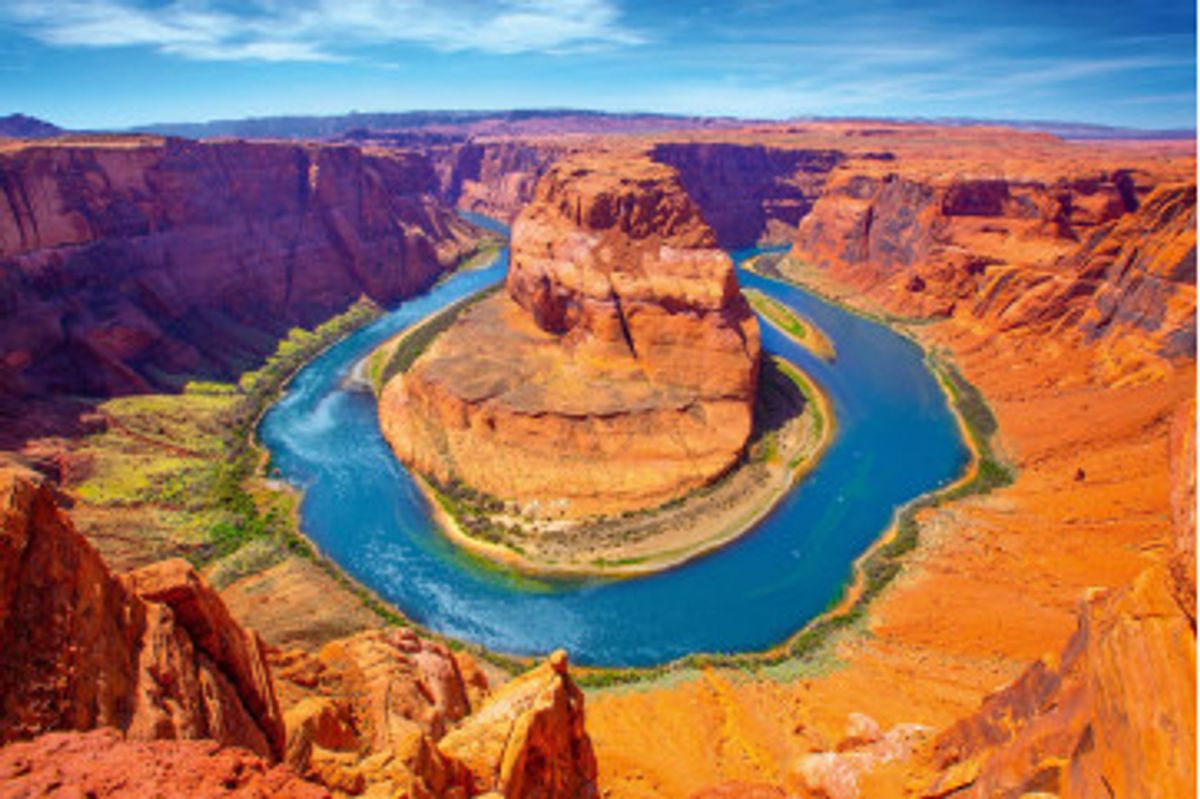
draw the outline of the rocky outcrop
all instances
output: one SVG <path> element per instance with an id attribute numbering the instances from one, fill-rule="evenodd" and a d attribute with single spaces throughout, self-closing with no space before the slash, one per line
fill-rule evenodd
<path id="1" fill-rule="evenodd" d="M 890 312 L 914 317 L 962 316 L 997 331 L 1030 329 L 1094 341 L 1108 380 L 1143 372 L 1161 373 L 1155 362 L 1195 356 L 1195 184 L 1156 184 L 1150 176 L 1133 170 L 1095 169 L 1074 174 L 1064 165 L 1059 177 L 975 177 L 937 174 L 854 161 L 836 171 L 825 194 L 801 224 L 792 255 L 798 261 L 830 270 L 837 280 L 857 287 Z"/>
<path id="2" fill-rule="evenodd" d="M 1139 575 L 1129 587 L 1091 593 L 1080 605 L 1078 629 L 1058 658 L 1037 662 L 1014 683 L 986 699 L 980 711 L 950 727 L 935 741 L 933 763 L 942 773 L 926 793 L 931 796 L 1018 797 L 1039 792 L 1065 797 L 1149 797 L 1194 795 L 1196 783 L 1196 658 L 1194 543 L 1195 448 L 1194 439 L 1194 403 L 1181 416 L 1180 425 L 1190 429 L 1177 437 L 1175 500 L 1174 552 L 1166 565 L 1158 564 Z"/>
<path id="3" fill-rule="evenodd" d="M 751 246 L 762 242 L 783 243 L 793 240 L 798 225 L 822 193 L 830 171 L 846 158 L 842 153 L 834 149 L 812 150 L 729 142 L 664 142 L 650 150 L 653 158 L 676 169 L 687 192 L 715 233 L 720 246 L 726 249 Z"/>
<path id="4" fill-rule="evenodd" d="M 467 797 L 497 791 L 505 796 L 580 799 L 595 795 L 596 763 L 583 722 L 583 696 L 568 676 L 565 654 L 559 654 L 487 696 L 487 682 L 471 660 L 405 630 L 366 633 L 326 645 L 316 655 L 295 652 L 280 656 L 275 665 L 287 706 L 287 763 L 305 776 L 341 794 L 429 797 Z"/>
<path id="5" fill-rule="evenodd" d="M 199 142 L 144 137 L 100 137 L 9 147 L 0 152 L 0 394 L 72 393 L 93 396 L 175 387 L 186 375 L 234 376 L 257 361 L 289 327 L 322 321 L 363 295 L 388 303 L 427 287 L 471 247 L 476 232 L 434 197 L 437 180 L 426 157 L 412 152 L 279 143 Z"/>
<path id="6" fill-rule="evenodd" d="M 49 730 L 86 730 L 102 726 L 117 728 L 136 740 L 208 738 L 243 747 L 273 761 L 283 754 L 283 726 L 259 639 L 234 623 L 217 596 L 184 561 L 168 561 L 120 579 L 110 573 L 100 557 L 57 507 L 52 489 L 34 474 L 16 467 L 0 468 L 0 703 L 0 742 L 29 738 Z"/>
<path id="7" fill-rule="evenodd" d="M 585 799 L 596 796 L 596 762 L 584 724 L 584 697 L 568 676 L 566 654 L 560 651 L 552 655 L 547 662 L 503 686 L 480 710 L 442 740 L 438 746 L 441 752 L 465 766 L 471 776 L 472 796 L 492 791 L 508 799 Z"/>
<path id="8" fill-rule="evenodd" d="M 392 379 L 381 394 L 380 415 L 384 434 L 401 460 L 443 484 L 460 483 L 544 515 L 578 517 L 656 506 L 713 481 L 738 461 L 750 432 L 760 350 L 757 323 L 739 289 L 732 265 L 670 168 L 627 153 L 570 158 L 557 163 L 539 184 L 537 198 L 515 222 L 507 292 L 468 308 L 407 372 Z"/>
<path id="9" fill-rule="evenodd" d="M 555 161 L 572 151 L 572 146 L 564 141 L 527 139 L 476 141 L 427 148 L 437 176 L 439 194 L 448 204 L 510 223 L 533 197 L 537 182 Z"/>
<path id="10" fill-rule="evenodd" d="M 208 799 L 329 799 L 329 791 L 301 779 L 286 766 L 274 766 L 257 756 L 238 748 L 224 748 L 212 741 L 127 741 L 114 729 L 85 732 L 49 733 L 29 742 L 14 743 L 0 749 L 0 799 L 91 797 L 95 799 L 141 799 L 145 797 L 204 797 Z"/>
<path id="11" fill-rule="evenodd" d="M 459 660 L 446 647 L 421 638 L 409 630 L 372 631 L 329 643 L 313 654 L 298 651 L 279 656 L 274 664 L 280 690 L 287 707 L 287 762 L 307 776 L 337 790 L 357 795 L 370 786 L 390 785 L 389 796 L 402 789 L 413 795 L 442 796 L 452 785 L 465 785 L 465 772 L 438 752 L 434 743 L 472 710 L 471 699 L 487 691 L 486 679 L 468 664 L 465 675 Z"/>

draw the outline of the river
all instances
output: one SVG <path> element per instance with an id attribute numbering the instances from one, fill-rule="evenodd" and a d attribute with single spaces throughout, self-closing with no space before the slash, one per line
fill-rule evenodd
<path id="1" fill-rule="evenodd" d="M 563 646 L 578 663 L 614 666 L 641 666 L 663 663 L 690 653 L 761 650 L 783 640 L 829 606 L 849 577 L 852 563 L 885 530 L 897 506 L 955 480 L 970 458 L 944 395 L 915 344 L 879 324 L 846 311 L 800 289 L 738 270 L 743 286 L 754 287 L 812 319 L 835 343 L 837 362 L 825 363 L 763 323 L 763 347 L 801 365 L 829 395 L 838 426 L 836 438 L 815 470 L 756 527 L 731 545 L 673 570 L 627 581 L 539 581 L 480 562 L 454 547 L 439 533 L 417 488 L 381 438 L 373 395 L 343 385 L 354 364 L 387 338 L 430 313 L 503 279 L 509 253 L 504 249 L 490 268 L 453 275 L 423 295 L 409 300 L 331 348 L 300 371 L 260 424 L 259 434 L 282 477 L 305 492 L 300 510 L 303 530 L 320 550 L 414 621 L 440 633 L 511 654 L 539 654 Z M 732 252 L 738 263 L 760 250 Z"/>

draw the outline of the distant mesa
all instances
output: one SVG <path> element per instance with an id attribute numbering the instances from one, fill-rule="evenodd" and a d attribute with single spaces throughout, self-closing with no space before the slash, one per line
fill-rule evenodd
<path id="1" fill-rule="evenodd" d="M 459 484 L 552 517 L 579 518 L 648 508 L 676 499 L 717 479 L 737 463 L 750 437 L 760 358 L 759 326 L 738 286 L 733 266 L 671 169 L 640 154 L 593 154 L 562 159 L 540 180 L 535 197 L 513 226 L 512 263 L 504 292 L 473 305 L 406 372 L 393 378 L 382 391 L 380 414 L 385 436 L 403 461 L 442 485 Z"/>
<path id="2" fill-rule="evenodd" d="M 29 139 L 49 138 L 60 135 L 65 131 L 56 125 L 37 118 L 18 113 L 14 113 L 7 116 L 0 117 L 0 137 L 8 138 Z"/>

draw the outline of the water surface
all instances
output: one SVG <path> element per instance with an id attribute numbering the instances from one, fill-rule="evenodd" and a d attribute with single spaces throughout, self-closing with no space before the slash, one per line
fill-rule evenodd
<path id="1" fill-rule="evenodd" d="M 422 496 L 380 435 L 373 396 L 341 386 L 354 363 L 395 332 L 456 300 L 504 279 L 508 250 L 488 269 L 455 275 L 422 296 L 409 300 L 324 353 L 298 374 L 281 400 L 264 417 L 259 433 L 283 477 L 306 492 L 301 505 L 302 528 L 320 550 L 415 621 L 441 633 L 513 654 L 540 654 L 564 646 L 578 662 L 601 665 L 651 665 L 696 652 L 732 652 L 764 649 L 786 638 L 829 605 L 849 577 L 852 562 L 883 532 L 898 505 L 955 479 L 970 457 L 944 397 L 916 345 L 882 326 L 833 306 L 802 290 L 740 271 L 741 284 L 760 290 L 812 319 L 832 339 L 839 357 L 827 365 L 764 323 L 763 347 L 801 365 L 827 391 L 837 418 L 838 434 L 816 469 L 749 533 L 727 547 L 672 570 L 634 580 L 553 582 L 533 580 L 484 564 L 456 549 L 437 531 Z M 733 252 L 739 263 L 759 250 Z"/>

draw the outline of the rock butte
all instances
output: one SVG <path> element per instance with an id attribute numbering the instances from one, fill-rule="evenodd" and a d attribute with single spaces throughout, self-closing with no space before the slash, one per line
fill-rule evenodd
<path id="1" fill-rule="evenodd" d="M 512 797 L 529 773 L 563 774 L 545 782 L 586 797 L 597 786 L 613 797 L 778 797 L 1094 796 L 1102 782 L 1123 796 L 1194 796 L 1195 752 L 1195 234 L 1194 143 L 1076 144 L 1009 130 L 895 124 L 831 123 L 633 137 L 502 138 L 428 150 L 437 185 L 430 196 L 511 216 L 528 201 L 537 177 L 566 151 L 678 149 L 669 159 L 722 244 L 741 247 L 766 234 L 795 246 L 784 272 L 858 307 L 930 320 L 912 330 L 926 347 L 944 349 L 989 401 L 1000 423 L 996 443 L 1018 471 L 1014 485 L 922 513 L 920 555 L 868 610 L 865 636 L 852 633 L 834 644 L 830 668 L 765 679 L 714 669 L 633 690 L 590 694 L 585 724 L 578 695 L 555 664 L 539 667 L 492 714 L 480 663 L 407 633 L 367 632 L 301 651 L 264 650 L 292 766 L 209 741 L 125 741 L 115 732 L 40 732 L 105 724 L 178 736 L 207 724 L 254 738 L 276 722 L 248 712 L 253 685 L 237 683 L 196 703 L 185 680 L 164 694 L 134 660 L 138 651 L 171 658 L 181 674 L 215 674 L 223 644 L 196 627 L 180 598 L 208 595 L 182 565 L 164 569 L 174 587 L 145 598 L 80 545 L 46 480 L 6 469 L 0 487 L 0 695 L 37 698 L 15 714 L 4 708 L 5 737 L 38 737 L 0 747 L 0 795 L 36 795 L 78 787 L 101 796 L 196 790 L 212 795 L 360 795 L 455 796 L 494 789 Z M 296 636 L 295 626 L 279 627 L 280 608 L 255 592 L 265 584 L 295 604 L 291 616 L 307 619 L 340 595 L 332 580 L 323 592 L 289 590 L 323 578 L 285 562 L 267 582 L 253 575 L 228 589 L 239 623 L 262 624 L 272 645 Z M 145 141 L 49 142 L 64 165 L 130 157 Z M 71 429 L 55 418 L 48 430 L 65 438 L 33 440 L 70 498 Z M 57 203 L 31 203 L 23 219 L 52 230 L 66 211 Z M 19 355 L 5 372 L 40 392 L 50 388 Z M 0 323 L 2 353 L 31 352 L 26 335 Z M 8 314 L 29 296 L 6 270 L 1 306 Z M 742 225 L 719 221 L 729 195 L 753 212 Z M 208 284 L 183 282 L 179 296 L 211 308 Z M 494 736 L 469 745 L 437 736 L 455 726 Z M 149 647 L 139 618 L 177 633 Z M 121 184 L 98 182 L 94 199 L 112 205 Z M 68 280 L 57 289 L 61 306 L 86 288 Z M 28 629 L 48 644 L 39 657 L 22 639 Z M 104 358 L 84 365 L 99 375 L 120 374 Z M 97 245 L 89 269 L 114 267 Z M 222 724 L 241 707 L 254 724 Z M 163 718 L 175 725 L 126 725 L 138 718 Z M 95 244 L 123 238 L 101 230 Z M 0 143 L 6 154 L 32 146 Z M 22 568 L 21 548 L 38 568 Z"/>
<path id="2" fill-rule="evenodd" d="M 485 494 L 554 517 L 579 518 L 658 506 L 715 480 L 741 458 L 751 428 L 760 352 L 758 325 L 738 286 L 732 264 L 684 191 L 674 170 L 644 157 L 579 155 L 560 161 L 540 180 L 535 198 L 513 224 L 511 264 L 504 293 L 471 307 L 406 371 L 385 385 L 379 402 L 382 431 L 402 461 L 443 484 L 459 481 Z"/>

